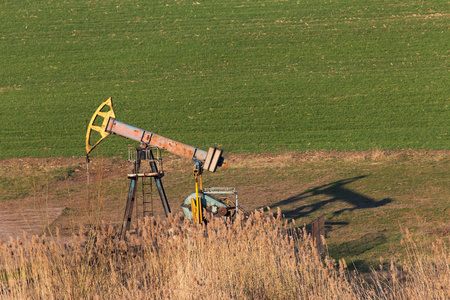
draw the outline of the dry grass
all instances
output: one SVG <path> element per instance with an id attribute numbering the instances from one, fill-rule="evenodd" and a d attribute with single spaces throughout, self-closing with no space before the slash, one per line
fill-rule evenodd
<path id="1" fill-rule="evenodd" d="M 322 151 L 312 150 L 301 153 L 291 152 L 272 154 L 265 153 L 263 154 L 253 154 L 249 155 L 241 154 L 232 155 L 229 159 L 230 163 L 229 169 L 238 168 L 248 169 L 271 168 L 279 168 L 288 167 L 300 162 L 310 162 L 333 161 L 339 160 L 351 162 L 370 161 L 393 161 L 410 157 L 428 157 L 435 160 L 441 160 L 448 156 L 448 151 L 423 151 L 407 150 L 385 151 L 377 149 L 363 151 L 330 151 L 320 150 Z"/>
<path id="2" fill-rule="evenodd" d="M 390 270 L 374 272 L 369 279 L 364 280 L 358 274 L 347 272 L 344 260 L 337 263 L 327 256 L 321 258 L 314 249 L 310 236 L 301 231 L 289 235 L 289 225 L 278 216 L 257 210 L 250 218 L 229 223 L 219 219 L 211 219 L 207 227 L 190 223 L 181 216 L 171 216 L 163 221 L 153 218 L 141 222 L 135 232 L 127 235 L 127 241 L 120 241 L 114 227 L 104 225 L 94 228 L 80 230 L 70 243 L 65 243 L 58 237 L 25 237 L 0 244 L 1 284 L 0 297 L 8 299 L 240 299 L 444 299 L 450 297 L 450 253 L 445 240 L 437 240 L 429 249 L 417 247 L 407 231 L 404 244 L 408 249 L 408 258 L 398 267 L 392 264 Z"/>

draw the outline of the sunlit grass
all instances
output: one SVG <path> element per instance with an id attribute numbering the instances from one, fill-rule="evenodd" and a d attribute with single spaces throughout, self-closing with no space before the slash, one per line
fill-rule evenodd
<path id="1" fill-rule="evenodd" d="M 448 92 L 447 83 L 448 7 L 443 1 L 346 1 L 332 2 L 310 1 L 236 1 L 185 2 L 131 1 L 119 3 L 108 1 L 32 1 L 15 1 L 2 4 L 0 79 L 2 130 L 0 158 L 31 156 L 82 156 L 86 122 L 105 98 L 113 97 L 118 118 L 122 121 L 204 149 L 212 145 L 222 147 L 228 152 L 264 152 L 318 149 L 350 150 L 385 149 L 448 149 Z M 111 138 L 104 141 L 106 155 L 119 155 L 128 142 L 119 138 Z"/>
<path id="2" fill-rule="evenodd" d="M 62 241 L 58 234 L 53 237 L 22 237 L 0 245 L 1 285 L 1 296 L 6 298 L 61 299 L 150 299 L 375 299 L 444 299 L 450 295 L 449 277 L 450 269 L 448 246 L 446 239 L 439 239 L 426 248 L 418 247 L 407 230 L 401 242 L 408 248 L 408 257 L 398 265 L 392 263 L 388 271 L 374 270 L 371 276 L 363 277 L 356 273 L 347 271 L 345 261 L 334 261 L 326 255 L 322 257 L 318 255 L 310 237 L 300 230 L 293 232 L 286 229 L 288 225 L 279 216 L 257 211 L 249 219 L 228 223 L 220 219 L 211 219 L 207 226 L 196 225 L 178 216 L 172 216 L 163 221 L 152 218 L 140 223 L 135 233 L 128 234 L 126 241 L 119 239 L 115 229 L 111 226 L 102 225 L 97 228 L 83 228 L 67 243 Z"/>

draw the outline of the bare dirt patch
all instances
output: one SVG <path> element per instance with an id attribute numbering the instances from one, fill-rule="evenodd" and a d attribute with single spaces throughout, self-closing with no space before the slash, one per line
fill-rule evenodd
<path id="1" fill-rule="evenodd" d="M 25 232 L 29 235 L 39 235 L 54 221 L 60 216 L 64 209 L 64 207 L 49 207 L 41 209 L 29 208 L 15 209 L 8 209 L 0 211 L 0 241 L 6 241 L 11 238 L 15 238 Z"/>
<path id="2" fill-rule="evenodd" d="M 320 215 L 325 214 L 329 250 L 339 256 L 343 253 L 340 245 L 346 241 L 363 241 L 365 237 L 383 232 L 383 238 L 376 244 L 358 247 L 362 252 L 352 252 L 352 259 L 365 259 L 369 257 L 378 257 L 400 238 L 400 227 L 425 234 L 443 235 L 450 222 L 450 209 L 448 202 L 450 191 L 450 151 L 384 151 L 375 150 L 360 152 L 311 151 L 304 153 L 290 153 L 247 155 L 243 154 L 226 156 L 231 161 L 227 170 L 220 169 L 215 173 L 204 172 L 204 187 L 231 186 L 237 189 L 240 204 L 250 211 L 264 207 L 275 210 L 279 207 L 287 218 L 295 220 L 297 225 L 307 224 Z M 58 228 L 61 233 L 68 236 L 77 231 L 81 224 L 89 226 L 103 222 L 119 227 L 122 221 L 129 185 L 127 175 L 132 167 L 125 159 L 92 157 L 88 170 L 85 158 L 8 159 L 0 161 L 0 228 L 0 239 L 4 240 L 11 236 L 21 236 L 23 231 L 32 234 L 38 234 L 49 228 L 52 233 Z M 176 214 L 181 212 L 180 204 L 194 190 L 192 161 L 167 154 L 164 158 L 164 172 L 163 182 L 172 212 Z M 164 212 L 154 185 L 152 214 L 157 217 L 165 218 Z M 143 216 L 133 213 L 133 221 Z M 141 201 L 140 189 L 135 202 Z M 416 199 L 428 199 L 423 202 Z"/>

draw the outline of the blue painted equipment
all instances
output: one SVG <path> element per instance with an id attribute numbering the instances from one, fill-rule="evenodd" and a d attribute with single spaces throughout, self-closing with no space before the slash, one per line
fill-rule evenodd
<path id="1" fill-rule="evenodd" d="M 216 187 L 214 188 L 205 188 L 199 197 L 201 201 L 201 204 L 205 211 L 209 213 L 213 216 L 223 217 L 231 219 L 231 220 L 235 218 L 236 214 L 241 210 L 246 214 L 249 213 L 238 204 L 238 196 L 236 191 L 234 188 L 226 187 Z M 196 194 L 193 193 L 187 197 L 182 205 L 182 209 L 187 218 L 191 220 L 194 217 L 192 211 L 191 206 L 191 202 L 196 198 Z"/>

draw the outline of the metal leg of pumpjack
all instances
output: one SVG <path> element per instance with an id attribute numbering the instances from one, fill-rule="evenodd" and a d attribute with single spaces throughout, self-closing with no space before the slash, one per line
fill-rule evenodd
<path id="1" fill-rule="evenodd" d="M 167 217 L 171 212 L 170 208 L 165 192 L 162 182 L 160 177 L 154 177 L 155 183 L 163 206 L 166 216 Z M 153 173 L 158 173 L 158 169 L 156 163 L 155 163 L 153 154 L 151 150 L 149 150 L 150 162 L 150 166 Z"/>
<path id="2" fill-rule="evenodd" d="M 126 235 L 126 232 L 130 230 L 130 227 L 133 209 L 135 198 L 136 187 L 137 177 L 131 179 L 130 187 L 127 200 L 126 207 L 123 220 L 121 234 L 122 239 L 124 239 Z"/>
<path id="3" fill-rule="evenodd" d="M 126 232 L 130 230 L 130 227 L 135 199 L 136 190 L 137 186 L 137 181 L 138 177 L 133 177 L 130 182 L 130 186 L 125 210 L 123 220 L 121 232 L 121 238 L 124 239 L 126 235 Z M 140 168 L 142 151 L 136 148 L 136 159 L 134 163 L 133 173 L 135 174 L 139 173 Z"/>
<path id="4" fill-rule="evenodd" d="M 137 181 L 138 177 L 131 177 L 130 187 L 128 195 L 127 202 L 122 225 L 121 237 L 124 239 L 126 235 L 126 232 L 130 230 L 133 208 L 135 200 L 135 196 L 137 185 Z M 161 200 L 166 216 L 168 216 L 171 212 L 170 208 L 165 192 L 161 179 L 161 177 L 154 177 L 156 186 L 158 190 Z M 141 163 L 141 159 L 146 159 L 144 149 L 136 148 L 136 160 L 134 166 L 133 173 L 135 174 L 139 173 Z M 150 161 L 150 166 L 153 173 L 159 173 L 156 163 L 155 163 L 153 154 L 151 150 L 148 150 Z"/>

